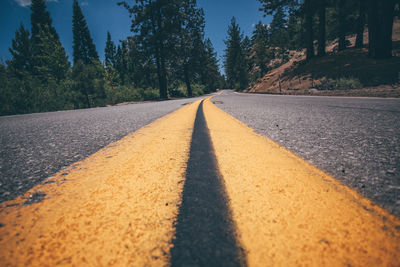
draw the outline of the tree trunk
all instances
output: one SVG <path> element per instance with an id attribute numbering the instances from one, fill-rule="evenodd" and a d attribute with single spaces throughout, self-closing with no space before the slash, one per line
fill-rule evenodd
<path id="1" fill-rule="evenodd" d="M 305 13 L 305 18 L 306 38 L 306 60 L 309 60 L 314 57 L 314 53 L 313 34 L 313 14 L 311 0 L 306 0 L 304 1 Z"/>
<path id="2" fill-rule="evenodd" d="M 158 37 L 155 42 L 157 73 L 158 81 L 159 85 L 159 89 L 160 99 L 168 99 L 167 84 L 166 76 L 165 55 L 163 40 L 163 34 L 162 19 L 161 10 L 157 9 L 154 16 L 153 15 L 152 20 L 153 34 Z M 150 6 L 152 3 L 150 0 Z"/>
<path id="3" fill-rule="evenodd" d="M 381 45 L 381 49 L 378 54 L 379 54 L 379 58 L 388 58 L 392 57 L 392 36 L 393 26 L 394 14 L 395 0 L 382 0 L 382 14 L 380 17 L 381 21 L 382 19 L 381 32 L 382 36 L 381 40 L 382 44 Z"/>
<path id="4" fill-rule="evenodd" d="M 89 96 L 86 88 L 84 91 L 84 92 L 86 103 L 88 108 L 91 108 Z"/>
<path id="5" fill-rule="evenodd" d="M 369 56 L 377 59 L 390 58 L 392 55 L 392 41 L 393 19 L 394 12 L 395 0 L 368 0 L 368 17 L 369 39 Z"/>
<path id="6" fill-rule="evenodd" d="M 375 57 L 376 47 L 375 49 L 376 44 L 375 42 L 376 38 L 378 21 L 378 11 L 377 9 L 378 5 L 376 1 L 374 0 L 368 0 L 368 38 L 369 42 L 368 47 L 368 55 L 373 58 Z"/>
<path id="7" fill-rule="evenodd" d="M 318 56 L 320 57 L 325 56 L 326 52 L 325 53 L 326 43 L 326 4 L 325 0 L 320 0 L 319 6 L 318 9 L 319 20 L 318 39 Z"/>
<path id="8" fill-rule="evenodd" d="M 161 44 L 160 51 L 160 55 L 158 71 L 159 88 L 160 98 L 164 100 L 168 98 L 167 89 L 166 73 L 165 60 L 163 53 L 163 48 Z"/>
<path id="9" fill-rule="evenodd" d="M 184 76 L 185 82 L 187 89 L 188 97 L 192 97 L 193 95 L 191 86 L 190 81 L 188 66 L 189 65 L 185 64 L 184 69 Z"/>
<path id="10" fill-rule="evenodd" d="M 357 31 L 355 47 L 358 48 L 362 48 L 363 46 L 364 28 L 366 20 L 365 19 L 365 12 L 366 4 L 365 0 L 359 0 L 359 15 L 356 22 L 357 26 Z"/>
<path id="11" fill-rule="evenodd" d="M 339 51 L 346 49 L 346 21 L 345 4 L 345 0 L 339 0 L 339 4 L 338 8 L 339 12 L 339 43 L 338 47 Z"/>
<path id="12" fill-rule="evenodd" d="M 157 74 L 159 89 L 160 99 L 166 99 L 168 98 L 167 93 L 166 79 L 165 70 L 165 60 L 162 55 L 162 52 L 161 45 L 157 45 L 159 46 L 156 49 L 156 58 Z"/>

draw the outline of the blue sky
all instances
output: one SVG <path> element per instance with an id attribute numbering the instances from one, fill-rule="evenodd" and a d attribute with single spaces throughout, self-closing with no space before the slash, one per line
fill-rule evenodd
<path id="1" fill-rule="evenodd" d="M 226 32 L 232 16 L 236 17 L 238 23 L 245 34 L 250 36 L 253 30 L 253 26 L 260 20 L 264 23 L 270 23 L 270 18 L 264 18 L 262 12 L 258 11 L 260 4 L 257 0 L 198 0 L 198 5 L 204 9 L 206 21 L 206 37 L 210 38 L 221 62 L 224 51 L 225 45 L 223 41 L 226 37 Z M 103 59 L 106 36 L 106 32 L 110 30 L 113 40 L 116 42 L 125 38 L 130 35 L 130 20 L 127 11 L 122 7 L 116 5 L 119 0 L 80 0 L 81 7 L 93 38 L 100 57 Z M 11 45 L 11 41 L 21 22 L 27 27 L 30 27 L 30 10 L 29 6 L 30 0 L 0 0 L 0 23 L 1 27 L 0 38 L 0 58 L 3 62 L 11 57 L 8 49 Z M 47 0 L 47 7 L 50 12 L 54 25 L 69 56 L 69 60 L 72 61 L 72 6 L 73 0 Z M 134 0 L 128 0 L 132 4 Z"/>

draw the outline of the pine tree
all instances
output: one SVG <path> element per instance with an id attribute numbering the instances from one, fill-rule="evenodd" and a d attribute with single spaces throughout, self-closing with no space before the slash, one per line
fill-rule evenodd
<path id="1" fill-rule="evenodd" d="M 147 49 L 143 49 L 140 44 L 137 40 L 137 35 L 132 37 L 128 37 L 126 41 L 127 47 L 127 71 L 130 75 L 129 74 L 129 79 L 136 87 L 147 88 L 156 88 L 157 86 L 156 84 L 157 78 L 156 74 L 157 72 L 155 64 L 151 57 L 146 54 Z"/>
<path id="2" fill-rule="evenodd" d="M 338 28 L 339 36 L 339 46 L 338 44 L 339 51 L 346 49 L 346 29 L 347 31 L 346 25 L 347 27 L 346 20 L 346 14 L 347 16 L 346 8 L 346 4 L 345 0 L 338 0 L 338 24 L 339 30 Z"/>
<path id="3" fill-rule="evenodd" d="M 152 58 L 156 64 L 159 90 L 161 99 L 168 99 L 167 82 L 167 72 L 172 52 L 176 46 L 177 36 L 180 31 L 181 19 L 180 12 L 181 2 L 176 0 L 167 1 L 161 0 L 142 0 L 137 2 L 131 8 L 125 1 L 119 3 L 125 6 L 130 13 L 133 19 L 131 28 L 136 37 L 136 39 L 144 53 Z"/>
<path id="4" fill-rule="evenodd" d="M 55 39 L 59 40 L 59 37 L 55 29 L 52 25 L 52 20 L 50 16 L 50 14 L 46 9 L 46 5 L 44 0 L 32 0 L 31 9 L 31 22 L 32 38 L 32 42 L 36 44 L 36 39 L 42 26 L 48 25 L 49 31 L 49 32 Z"/>
<path id="5" fill-rule="evenodd" d="M 84 17 L 81 9 L 77 0 L 74 0 L 73 5 L 73 55 L 74 65 L 79 59 L 85 64 L 91 64 L 98 61 L 99 59 L 93 40 L 91 37 L 86 21 Z"/>
<path id="6" fill-rule="evenodd" d="M 115 68 L 116 54 L 116 47 L 114 42 L 112 41 L 110 32 L 108 30 L 107 35 L 107 39 L 105 49 L 104 51 L 105 55 L 105 64 L 107 68 L 109 71 L 114 68 Z"/>
<path id="7" fill-rule="evenodd" d="M 228 28 L 228 39 L 224 41 L 226 45 L 225 54 L 225 58 L 224 65 L 227 78 L 228 85 L 232 88 L 242 90 L 246 88 L 248 84 L 248 78 L 246 57 L 246 53 L 243 46 L 243 34 L 242 34 L 239 26 L 236 22 L 235 16 L 233 17 L 230 24 Z"/>
<path id="8" fill-rule="evenodd" d="M 306 40 L 305 38 L 306 45 L 305 43 L 306 51 L 306 59 L 309 60 L 314 57 L 314 44 L 313 23 L 313 14 L 314 12 L 312 4 L 312 0 L 304 0 L 304 8 L 305 24 Z"/>
<path id="9" fill-rule="evenodd" d="M 9 50 L 12 56 L 11 60 L 6 61 L 8 67 L 7 69 L 2 65 L 4 72 L 2 73 L 1 88 L 0 104 L 3 108 L 0 108 L 0 114 L 10 114 L 32 112 L 33 102 L 33 89 L 30 85 L 32 66 L 32 56 L 30 34 L 28 30 L 21 24 L 19 28 L 15 33 L 15 36 L 12 42 L 11 48 Z"/>
<path id="10" fill-rule="evenodd" d="M 356 33 L 357 33 L 355 46 L 356 48 L 360 48 L 363 47 L 364 37 L 364 29 L 366 21 L 366 1 L 364 0 L 359 0 L 357 1 L 358 7 L 358 17 L 356 23 Z"/>
<path id="11" fill-rule="evenodd" d="M 263 77 L 266 73 L 268 69 L 267 66 L 271 58 L 268 55 L 268 49 L 270 45 L 269 42 L 269 33 L 268 26 L 259 21 L 256 25 L 252 37 L 252 61 L 254 62 L 254 66 L 252 71 L 254 75 L 254 80 Z"/>
<path id="12" fill-rule="evenodd" d="M 294 47 L 298 48 L 301 47 L 306 47 L 306 56 L 307 60 L 311 59 L 314 55 L 314 28 L 313 19 L 318 1 L 316 0 L 305 0 L 301 1 L 295 0 L 259 0 L 262 5 L 261 11 L 262 11 L 267 15 L 272 15 L 280 9 L 287 10 L 289 11 L 289 19 L 287 29 L 289 33 L 289 39 L 288 44 L 292 43 Z M 298 17 L 302 14 L 304 23 L 298 22 Z M 297 43 L 300 41 L 304 42 L 301 46 Z M 292 29 L 296 29 L 297 33 L 295 35 Z M 303 29 L 304 31 L 304 38 L 303 35 Z"/>
<path id="13" fill-rule="evenodd" d="M 84 16 L 77 0 L 74 0 L 73 5 L 73 29 L 72 27 L 73 35 L 73 56 L 74 64 L 72 72 L 72 76 L 74 83 L 73 87 L 76 95 L 74 103 L 76 108 L 85 107 L 90 107 L 98 105 L 103 105 L 105 100 L 105 75 L 104 68 L 101 64 L 92 38 Z"/>
<path id="14" fill-rule="evenodd" d="M 92 64 L 85 64 L 79 59 L 74 66 L 72 70 L 73 85 L 73 89 L 75 94 L 75 98 L 74 103 L 75 108 L 89 108 L 93 106 L 100 105 L 104 105 L 105 93 L 104 89 L 105 83 L 103 77 L 103 75 L 99 75 L 99 72 L 103 71 L 99 61 Z"/>
<path id="15" fill-rule="evenodd" d="M 117 51 L 115 55 L 115 68 L 118 73 L 121 80 L 122 84 L 126 84 L 128 79 L 128 52 L 129 54 L 127 43 L 126 41 L 121 41 L 121 44 L 117 46 Z"/>
<path id="16" fill-rule="evenodd" d="M 318 7 L 318 16 L 319 20 L 318 27 L 318 56 L 320 57 L 325 56 L 326 52 L 325 50 L 326 46 L 326 0 L 319 0 Z"/>
<path id="17" fill-rule="evenodd" d="M 65 78 L 69 67 L 68 58 L 62 45 L 59 39 L 59 37 L 55 29 L 52 25 L 52 21 L 49 13 L 46 9 L 44 0 L 33 0 L 31 7 L 32 39 L 31 37 L 32 51 L 32 65 L 33 73 L 39 76 L 42 80 L 47 81 L 50 79 L 54 79 L 59 81 Z"/>
<path id="18" fill-rule="evenodd" d="M 176 59 L 174 65 L 178 66 L 177 71 L 179 76 L 183 76 L 183 81 L 185 82 L 188 96 L 191 97 L 192 93 L 191 82 L 192 84 L 195 74 L 201 72 L 201 68 L 205 68 L 205 65 L 201 63 L 202 56 L 207 57 L 203 41 L 204 37 L 204 29 L 205 25 L 204 18 L 204 14 L 203 10 L 196 7 L 196 1 L 192 0 L 183 0 L 181 8 L 181 19 L 180 32 L 177 36 Z"/>
<path id="19" fill-rule="evenodd" d="M 245 36 L 242 42 L 242 47 L 245 58 L 246 66 L 246 75 L 247 77 L 253 67 L 254 63 L 250 60 L 251 56 L 251 51 L 252 43 L 249 37 L 247 36 Z"/>
<path id="20" fill-rule="evenodd" d="M 297 7 L 297 6 L 299 2 L 298 0 L 260 0 L 258 1 L 262 4 L 262 8 L 260 8 L 260 11 L 262 11 L 267 15 L 273 15 L 273 14 L 277 9 L 286 7 L 291 8 Z"/>
<path id="21" fill-rule="evenodd" d="M 205 53 L 204 56 L 204 64 L 202 64 L 203 67 L 200 72 L 201 79 L 202 83 L 205 87 L 205 92 L 210 92 L 214 91 L 219 87 L 221 87 L 220 80 L 221 80 L 221 76 L 219 70 L 217 56 L 210 39 L 206 39 L 204 42 Z"/>
<path id="22" fill-rule="evenodd" d="M 282 7 L 278 7 L 276 11 L 273 16 L 273 18 L 270 25 L 270 41 L 272 45 L 282 49 L 286 48 L 288 41 L 288 39 L 286 33 L 286 21 L 285 17 L 286 17 Z"/>
<path id="23" fill-rule="evenodd" d="M 295 49 L 299 49 L 303 48 L 305 43 L 304 36 L 304 25 L 302 17 L 300 10 L 294 7 L 293 7 L 289 9 L 289 15 L 287 25 L 287 34 L 289 39 L 288 42 L 288 47 L 293 50 Z"/>
<path id="24" fill-rule="evenodd" d="M 368 12 L 368 19 L 369 41 L 369 56 L 378 59 L 388 58 L 392 56 L 392 37 L 393 23 L 394 11 L 396 0 L 367 0 Z"/>
<path id="25" fill-rule="evenodd" d="M 9 50 L 13 58 L 9 61 L 7 63 L 10 69 L 18 78 L 22 79 L 26 73 L 31 72 L 32 68 L 32 53 L 30 37 L 30 33 L 21 23 L 20 28 L 16 31 L 14 39 L 12 41 L 12 46 Z"/>
<path id="26" fill-rule="evenodd" d="M 41 27 L 37 36 L 39 42 L 35 44 L 34 49 L 36 49 L 35 57 L 34 62 L 34 73 L 39 75 L 43 80 L 48 81 L 54 79 L 58 82 L 65 78 L 69 68 L 69 63 L 64 49 L 59 42 L 50 32 L 48 25 Z M 41 53 L 37 53 L 38 50 Z"/>

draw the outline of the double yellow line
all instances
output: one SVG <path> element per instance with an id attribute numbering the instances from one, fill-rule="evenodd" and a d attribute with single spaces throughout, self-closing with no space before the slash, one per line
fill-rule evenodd
<path id="1" fill-rule="evenodd" d="M 74 164 L 17 199 L 1 204 L 0 212 L 0 265 L 21 266 L 87 265 L 94 266 L 116 265 L 123 266 L 165 266 L 170 264 L 170 253 L 175 233 L 175 224 L 179 211 L 196 112 L 201 101 L 197 101 L 170 114 L 110 145 L 82 161 Z M 255 133 L 245 125 L 216 107 L 206 98 L 203 108 L 219 169 L 225 184 L 238 241 L 244 249 L 247 265 L 254 266 L 330 265 L 339 266 L 400 266 L 400 221 L 358 194 L 266 138 Z M 28 205 L 23 204 L 35 193 L 47 195 L 41 202 Z"/>

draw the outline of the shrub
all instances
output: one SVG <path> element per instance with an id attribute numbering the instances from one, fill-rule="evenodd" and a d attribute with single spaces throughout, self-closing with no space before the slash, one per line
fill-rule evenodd
<path id="1" fill-rule="evenodd" d="M 361 83 L 357 78 L 350 77 L 348 78 L 339 78 L 337 82 L 337 89 L 358 89 L 363 87 Z"/>
<path id="2" fill-rule="evenodd" d="M 205 86 L 198 84 L 193 84 L 192 86 L 193 96 L 200 96 L 204 94 L 204 90 Z"/>
<path id="3" fill-rule="evenodd" d="M 139 101 L 143 100 L 142 92 L 143 90 L 139 88 L 135 88 L 132 86 L 118 85 L 114 86 L 114 92 L 112 92 L 112 89 L 109 83 L 106 86 L 107 103 L 112 104 L 114 104 L 126 102 Z"/>
<path id="4" fill-rule="evenodd" d="M 329 79 L 331 78 L 322 81 L 321 84 L 316 86 L 317 89 L 322 90 L 341 90 L 358 89 L 363 87 L 363 86 L 359 80 L 359 79 L 352 77 L 340 77 L 342 78 L 334 79 Z"/>
<path id="5" fill-rule="evenodd" d="M 182 83 L 174 85 L 172 88 L 169 89 L 169 95 L 172 97 L 186 97 L 187 95 L 187 90 L 186 86 Z"/>
<path id="6" fill-rule="evenodd" d="M 148 88 L 143 91 L 143 99 L 146 100 L 158 100 L 160 97 L 159 90 L 151 88 Z"/>

